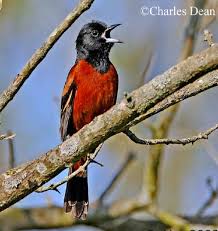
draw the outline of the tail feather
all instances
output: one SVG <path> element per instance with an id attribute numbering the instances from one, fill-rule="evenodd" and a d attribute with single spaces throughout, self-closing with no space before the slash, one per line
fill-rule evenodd
<path id="1" fill-rule="evenodd" d="M 77 202 L 71 203 L 71 201 L 68 201 L 64 203 L 65 211 L 67 212 L 71 212 L 72 216 L 77 219 L 85 220 L 87 216 L 88 212 L 88 202 L 83 201 L 81 202 Z"/>
<path id="2" fill-rule="evenodd" d="M 88 212 L 88 204 L 89 206 L 88 199 L 88 186 L 87 175 L 85 171 L 84 173 L 77 176 L 76 176 L 67 182 L 67 184 L 64 201 L 64 208 L 66 213 L 71 212 L 73 217 L 75 218 L 85 220 Z M 70 169 L 69 174 L 73 173 L 72 172 L 72 169 Z"/>

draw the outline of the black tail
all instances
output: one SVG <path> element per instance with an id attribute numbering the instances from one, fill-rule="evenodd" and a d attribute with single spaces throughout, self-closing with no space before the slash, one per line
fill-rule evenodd
<path id="1" fill-rule="evenodd" d="M 64 204 L 65 212 L 71 212 L 74 218 L 85 220 L 88 212 L 88 188 L 87 171 L 72 178 L 72 179 L 67 182 L 66 190 L 65 193 Z M 70 169 L 69 174 L 73 173 L 72 172 L 72 169 Z"/>

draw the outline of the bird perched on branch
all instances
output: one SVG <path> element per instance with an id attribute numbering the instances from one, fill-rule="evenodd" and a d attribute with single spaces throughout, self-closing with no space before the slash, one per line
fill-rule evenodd
<path id="1" fill-rule="evenodd" d="M 114 43 L 120 43 L 121 41 L 110 37 L 110 32 L 121 24 L 116 24 L 108 27 L 105 23 L 97 21 L 93 21 L 82 27 L 76 40 L 77 59 L 74 65 L 71 69 L 66 80 L 62 95 L 61 104 L 61 123 L 60 127 L 61 137 L 63 141 L 69 136 L 73 135 L 85 125 L 89 123 L 97 116 L 103 113 L 112 107 L 116 101 L 118 86 L 118 76 L 115 68 L 109 59 L 109 53 Z M 64 201 L 65 212 L 72 212 L 73 217 L 81 219 L 85 219 L 88 212 L 88 192 L 87 171 L 80 173 L 70 180 L 67 183 Z M 86 162 L 86 158 L 82 158 L 70 167 L 69 174 L 73 172 Z"/>

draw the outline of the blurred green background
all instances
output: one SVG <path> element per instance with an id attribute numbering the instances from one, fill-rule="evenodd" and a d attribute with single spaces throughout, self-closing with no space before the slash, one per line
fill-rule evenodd
<path id="1" fill-rule="evenodd" d="M 10 130 L 17 134 L 14 140 L 16 159 L 16 165 L 32 160 L 61 142 L 59 132 L 60 100 L 61 92 L 68 72 L 75 60 L 75 39 L 82 25 L 92 20 L 100 20 L 109 24 L 122 23 L 122 25 L 113 32 L 114 37 L 120 38 L 124 43 L 113 47 L 111 54 L 111 60 L 116 67 L 119 74 L 119 90 L 118 101 L 123 97 L 123 93 L 131 91 L 170 67 L 176 64 L 181 51 L 185 28 L 188 17 L 184 16 L 142 16 L 140 10 L 142 6 L 158 5 L 164 8 L 170 8 L 174 6 L 181 8 L 187 7 L 187 2 L 182 0 L 151 1 L 143 0 L 100 1 L 96 0 L 90 10 L 83 14 L 61 38 L 43 61 L 32 74 L 14 99 L 0 115 L 1 126 L 0 135 Z M 0 13 L 0 91 L 6 88 L 19 72 L 33 53 L 44 41 L 53 30 L 78 2 L 70 0 L 3 0 L 3 7 Z M 214 179 L 214 184 L 218 184 L 218 145 L 217 141 L 218 133 L 216 132 L 206 141 L 198 142 L 194 145 L 180 146 L 166 146 L 161 174 L 160 201 L 161 207 L 173 212 L 185 214 L 195 214 L 197 210 L 203 203 L 209 195 L 205 182 L 208 175 Z M 95 201 L 108 184 L 130 151 L 135 152 L 137 159 L 125 174 L 116 189 L 107 199 L 107 203 L 119 199 L 135 197 L 142 187 L 142 174 L 146 164 L 146 158 L 149 153 L 149 148 L 132 143 L 123 135 L 117 135 L 107 141 L 96 160 L 104 164 L 103 169 L 94 164 L 89 167 L 90 202 Z M 217 89 L 212 89 L 204 93 L 183 102 L 170 131 L 169 137 L 186 137 L 207 129 L 217 123 L 218 113 L 217 101 L 218 95 Z M 15 205 L 17 206 L 39 206 L 49 204 L 63 205 L 64 186 L 60 188 L 61 196 L 55 192 L 48 192 L 41 194 L 33 193 Z M 5 141 L 0 143 L 0 172 L 8 170 L 8 143 Z M 157 118 L 153 118 L 134 129 L 142 136 L 150 137 L 150 133 L 147 125 Z M 201 32 L 196 43 L 195 53 L 207 47 L 203 40 L 203 36 Z M 218 41 L 218 31 L 217 20 L 209 28 Z M 142 75 L 145 66 L 153 53 L 151 64 L 145 79 Z M 52 181 L 58 181 L 67 174 L 66 170 Z M 218 204 L 216 203 L 208 212 L 214 212 Z"/>

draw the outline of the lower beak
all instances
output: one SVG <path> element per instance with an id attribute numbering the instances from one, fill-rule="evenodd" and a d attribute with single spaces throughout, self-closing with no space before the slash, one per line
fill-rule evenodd
<path id="1" fill-rule="evenodd" d="M 104 32 L 101 37 L 105 39 L 106 41 L 106 43 L 122 43 L 122 41 L 118 40 L 119 39 L 111 38 L 110 36 L 110 32 L 117 27 L 121 25 L 122 24 L 115 24 L 110 26 L 109 26 Z"/>

